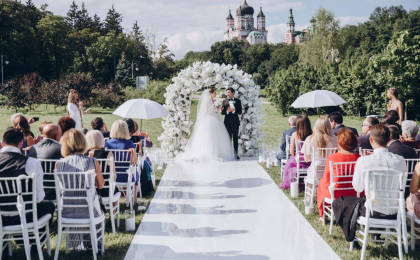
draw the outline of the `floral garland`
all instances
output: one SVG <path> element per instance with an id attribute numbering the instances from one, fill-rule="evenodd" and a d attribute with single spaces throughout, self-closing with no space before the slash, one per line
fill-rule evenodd
<path id="1" fill-rule="evenodd" d="M 172 79 L 173 83 L 167 87 L 165 95 L 166 101 L 164 107 L 169 111 L 169 115 L 165 118 L 162 124 L 164 131 L 158 139 L 161 141 L 161 147 L 169 157 L 174 157 L 183 150 L 191 133 L 190 129 L 194 122 L 189 120 L 191 104 L 191 96 L 196 92 L 213 86 L 219 89 L 225 89 L 232 87 L 235 91 L 235 97 L 241 100 L 243 112 L 239 117 L 241 122 L 239 132 L 239 156 L 250 157 L 257 156 L 258 150 L 258 142 L 264 136 L 260 133 L 259 128 L 263 114 L 261 108 L 262 98 L 259 98 L 259 89 L 261 88 L 253 83 L 252 76 L 238 69 L 236 65 L 231 65 L 219 64 L 208 62 L 195 62 L 193 65 L 181 71 L 178 76 Z"/>

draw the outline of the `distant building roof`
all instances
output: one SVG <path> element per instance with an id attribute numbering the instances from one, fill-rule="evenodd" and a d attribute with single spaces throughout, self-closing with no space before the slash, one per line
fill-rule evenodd
<path id="1" fill-rule="evenodd" d="M 253 15 L 254 13 L 254 9 L 250 6 L 247 4 L 246 0 L 244 0 L 244 2 L 237 10 L 237 14 L 240 15 Z"/>

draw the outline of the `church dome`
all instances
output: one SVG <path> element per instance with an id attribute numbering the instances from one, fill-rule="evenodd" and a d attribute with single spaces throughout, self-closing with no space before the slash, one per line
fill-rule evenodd
<path id="1" fill-rule="evenodd" d="M 246 1 L 247 0 L 245 0 L 243 4 L 237 9 L 237 15 L 253 15 L 254 13 L 254 8 L 248 5 Z"/>
<path id="2" fill-rule="evenodd" d="M 260 9 L 259 15 L 258 13 L 258 17 L 265 17 L 265 16 L 262 10 L 262 6 Z"/>

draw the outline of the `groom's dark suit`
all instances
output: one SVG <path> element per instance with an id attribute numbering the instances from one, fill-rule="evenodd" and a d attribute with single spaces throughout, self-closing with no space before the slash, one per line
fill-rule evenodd
<path id="1" fill-rule="evenodd" d="M 225 99 L 223 102 L 223 106 L 222 115 L 225 115 L 224 123 L 229 135 L 229 137 L 233 139 L 233 143 L 236 154 L 238 153 L 238 138 L 240 122 L 238 114 L 239 115 L 243 114 L 242 113 L 242 108 L 241 101 L 238 99 L 235 98 L 231 99 Z M 227 110 L 229 106 L 229 101 L 234 101 L 234 103 L 235 111 L 233 112 L 228 113 Z"/>

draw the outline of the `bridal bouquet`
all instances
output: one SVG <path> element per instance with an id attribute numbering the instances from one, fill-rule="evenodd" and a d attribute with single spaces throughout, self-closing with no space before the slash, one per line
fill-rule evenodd
<path id="1" fill-rule="evenodd" d="M 215 108 L 220 108 L 224 105 L 223 104 L 222 100 L 215 100 L 214 105 Z"/>

